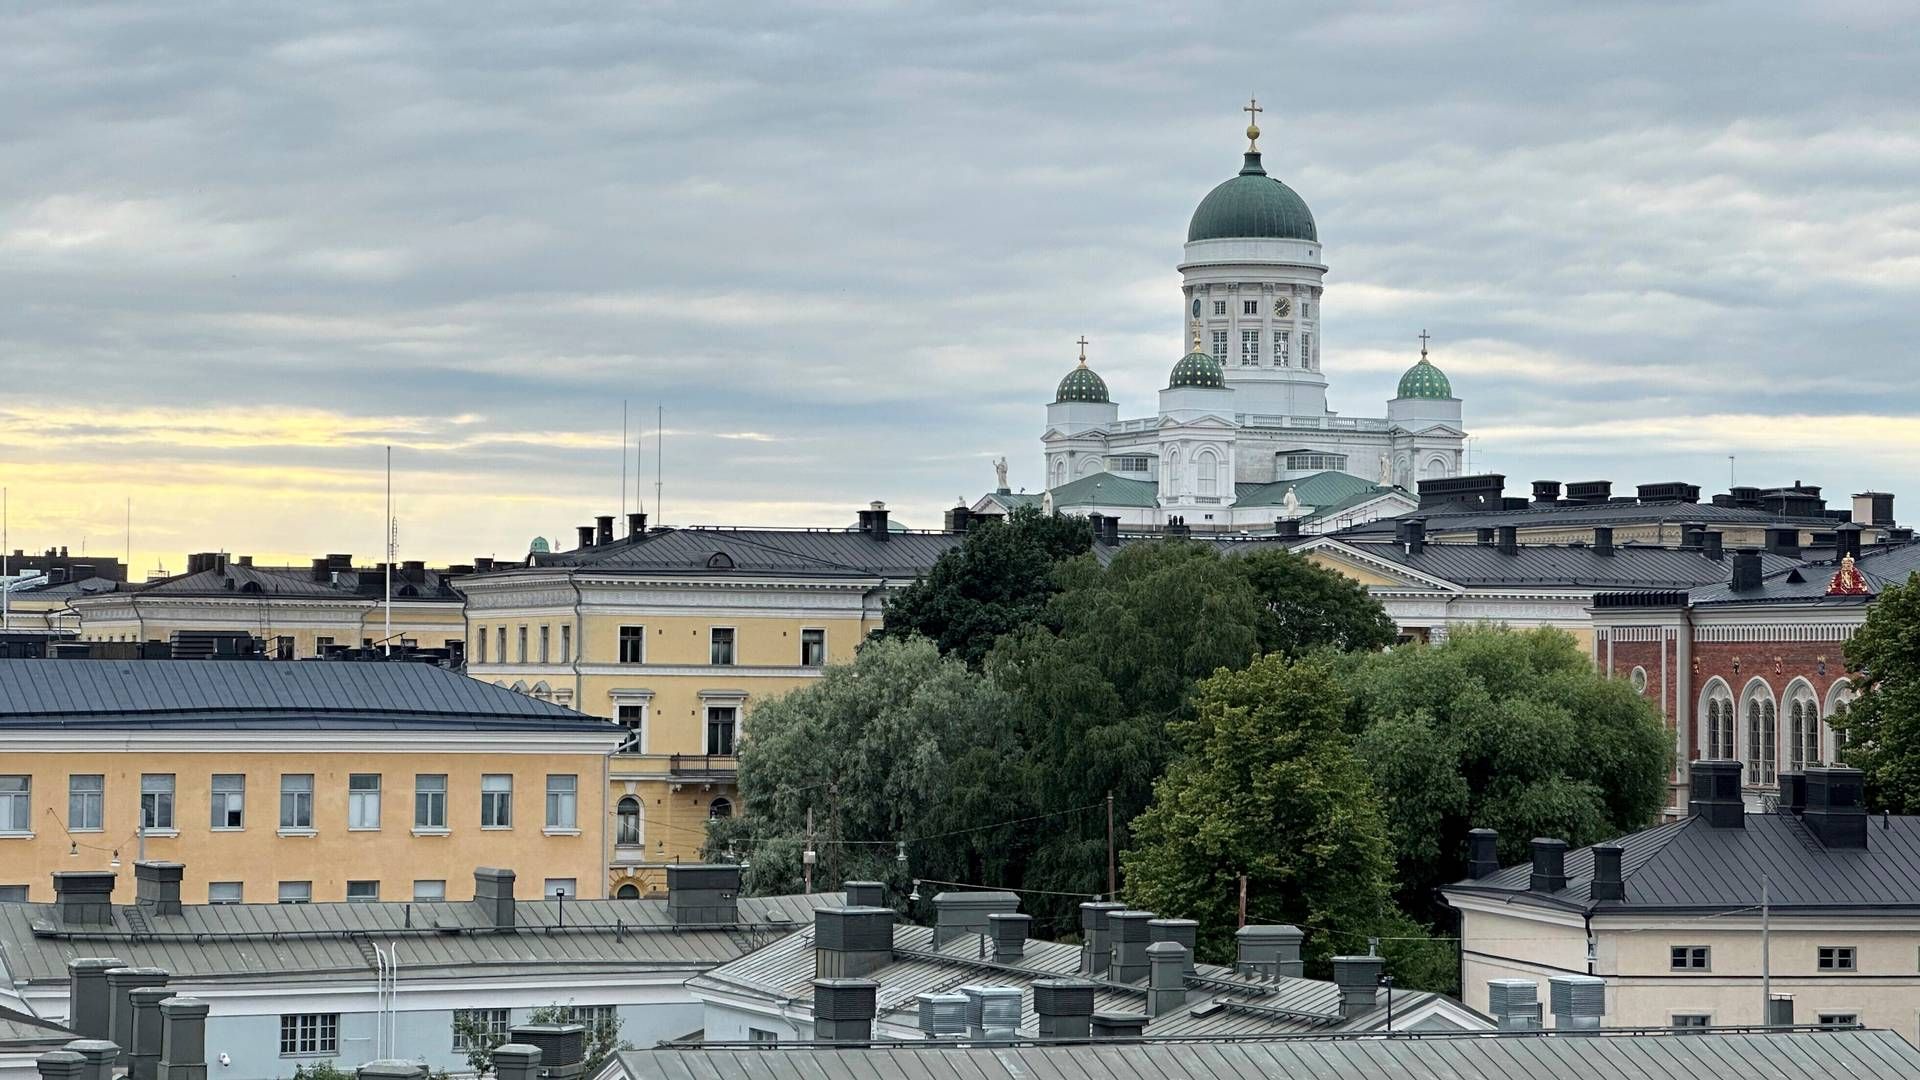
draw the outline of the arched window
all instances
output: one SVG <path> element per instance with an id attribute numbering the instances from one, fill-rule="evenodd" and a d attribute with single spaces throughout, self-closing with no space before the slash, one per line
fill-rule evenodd
<path id="1" fill-rule="evenodd" d="M 1778 740 L 1776 705 L 1773 693 L 1764 680 L 1756 679 L 1749 683 L 1744 695 L 1745 739 L 1745 784 L 1749 786 L 1764 786 L 1776 783 Z"/>
<path id="2" fill-rule="evenodd" d="M 1787 688 L 1785 710 L 1787 723 L 1789 768 L 1794 771 L 1804 770 L 1807 766 L 1820 764 L 1822 760 L 1820 721 L 1817 702 L 1811 686 L 1803 679 L 1797 679 Z"/>
<path id="3" fill-rule="evenodd" d="M 243 593 L 252 594 L 258 594 L 264 591 L 261 585 L 257 582 L 250 581 L 241 586 L 239 591 Z"/>
<path id="4" fill-rule="evenodd" d="M 1831 718 L 1844 709 L 1855 697 L 1854 688 L 1849 679 L 1843 678 L 1836 681 L 1828 690 L 1822 715 L 1823 737 L 1831 733 L 1831 737 L 1824 745 L 1830 746 L 1830 758 L 1838 760 L 1842 737 L 1840 733 L 1832 731 Z"/>
<path id="5" fill-rule="evenodd" d="M 615 895 L 615 899 L 636 900 L 642 898 L 637 886 L 631 883 L 627 883 L 618 887 Z"/>
<path id="6" fill-rule="evenodd" d="M 715 798 L 710 802 L 709 815 L 711 819 L 731 818 L 733 810 L 730 800 L 723 798 Z"/>
<path id="7" fill-rule="evenodd" d="M 1203 451 L 1197 459 L 1198 472 L 1199 494 L 1206 496 L 1212 496 L 1218 494 L 1218 460 L 1211 451 Z"/>
<path id="8" fill-rule="evenodd" d="M 616 825 L 616 844 L 626 846 L 638 846 L 641 842 L 641 817 L 640 804 L 636 796 L 628 795 L 623 797 L 617 802 Z"/>
<path id="9" fill-rule="evenodd" d="M 1064 457 L 1055 460 L 1053 468 L 1053 476 L 1051 486 L 1057 488 L 1064 485 L 1066 481 L 1066 465 Z"/>
<path id="10" fill-rule="evenodd" d="M 1711 680 L 1703 693 L 1699 713 L 1701 718 L 1703 743 L 1700 748 L 1703 758 L 1715 760 L 1729 760 L 1735 757 L 1734 727 L 1736 718 L 1730 688 L 1718 678 Z"/>
<path id="11" fill-rule="evenodd" d="M 727 552 L 714 552 L 707 561 L 707 567 L 711 569 L 735 569 L 735 562 Z"/>

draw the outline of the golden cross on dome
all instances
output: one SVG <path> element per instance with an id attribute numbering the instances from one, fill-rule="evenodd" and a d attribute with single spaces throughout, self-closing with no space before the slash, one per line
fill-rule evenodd
<path id="1" fill-rule="evenodd" d="M 1258 125 L 1258 114 L 1265 110 L 1257 104 L 1257 98 L 1250 98 L 1249 105 L 1241 109 L 1249 114 L 1249 124 L 1247 130 L 1247 135 L 1250 141 L 1249 152 L 1258 152 L 1257 142 L 1260 132 Z"/>
<path id="2" fill-rule="evenodd" d="M 1427 346 L 1430 339 L 1429 334 L 1424 328 L 1418 336 L 1421 343 L 1421 356 L 1424 361 L 1428 353 Z"/>
<path id="3" fill-rule="evenodd" d="M 1083 335 L 1076 341 L 1080 349 L 1079 361 L 1081 366 L 1086 366 L 1086 347 L 1089 343 L 1087 338 Z"/>

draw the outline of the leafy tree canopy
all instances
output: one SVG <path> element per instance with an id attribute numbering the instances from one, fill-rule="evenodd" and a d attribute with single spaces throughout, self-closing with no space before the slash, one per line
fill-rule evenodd
<path id="1" fill-rule="evenodd" d="M 1328 647 L 1343 651 L 1376 650 L 1392 645 L 1398 636 L 1396 627 L 1379 602 L 1361 584 L 1285 549 L 1269 547 L 1231 559 L 1230 563 L 1244 576 L 1266 608 L 1257 626 L 1260 651 L 1299 656 L 1317 648 Z"/>
<path id="2" fill-rule="evenodd" d="M 1906 583 L 1886 587 L 1874 600 L 1864 623 L 1844 648 L 1848 669 L 1855 673 L 1856 697 L 1831 720 L 1843 739 L 1841 759 L 1864 772 L 1868 802 L 1873 809 L 1902 814 L 1920 812 L 1920 575 L 1911 575 Z"/>

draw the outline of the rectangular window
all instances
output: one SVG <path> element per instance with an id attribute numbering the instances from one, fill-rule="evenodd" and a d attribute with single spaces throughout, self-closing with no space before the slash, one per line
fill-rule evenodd
<path id="1" fill-rule="evenodd" d="M 1258 300 L 1243 300 L 1243 316 L 1258 316 L 1259 312 Z"/>
<path id="2" fill-rule="evenodd" d="M 69 778 L 69 805 L 67 826 L 70 831 L 99 831 L 103 828 L 104 776 L 100 774 L 71 774 Z"/>
<path id="3" fill-rule="evenodd" d="M 628 753 L 643 753 L 643 732 L 646 707 L 644 704 L 630 703 L 621 703 L 616 705 L 616 714 L 617 722 L 628 731 L 617 752 Z"/>
<path id="4" fill-rule="evenodd" d="M 577 898 L 579 894 L 576 884 L 576 880 L 572 878 L 546 878 L 543 885 L 543 897 L 547 899 L 557 899 L 563 892 L 566 897 Z"/>
<path id="5" fill-rule="evenodd" d="M 623 664 L 639 664 L 644 662 L 644 626 L 620 626 L 618 640 L 619 649 L 617 661 Z"/>
<path id="6" fill-rule="evenodd" d="M 504 625 L 496 629 L 496 639 L 497 649 L 496 662 L 500 664 L 507 663 L 508 652 L 507 647 L 507 629 Z"/>
<path id="7" fill-rule="evenodd" d="M 541 664 L 546 664 L 550 662 L 549 650 L 550 642 L 550 627 L 542 624 L 539 628 L 538 641 L 538 659 Z"/>
<path id="8" fill-rule="evenodd" d="M 315 1013 L 311 1014 L 289 1014 L 280 1016 L 280 1056 L 335 1055 L 339 1052 L 339 1013 Z"/>
<path id="9" fill-rule="evenodd" d="M 749 1027 L 748 1034 L 750 1043 L 776 1043 L 780 1041 L 777 1033 L 769 1030 Z"/>
<path id="10" fill-rule="evenodd" d="M 413 901 L 445 901 L 445 879 L 420 879 L 414 881 L 412 897 Z"/>
<path id="11" fill-rule="evenodd" d="M 509 1036 L 511 1024 L 509 1008 L 453 1010 L 453 1051 L 463 1053 L 470 1048 L 469 1035 L 487 1047 L 497 1046 L 506 1042 Z"/>
<path id="12" fill-rule="evenodd" d="M 26 833 L 31 831 L 30 786 L 30 777 L 26 775 L 0 775 L 0 833 Z"/>
<path id="13" fill-rule="evenodd" d="M 486 627 L 476 627 L 475 642 L 475 662 L 484 665 L 487 661 L 487 647 L 488 637 Z"/>
<path id="14" fill-rule="evenodd" d="M 482 776 L 481 793 L 481 827 L 491 829 L 505 829 L 511 827 L 512 776 L 507 774 L 487 774 Z"/>
<path id="15" fill-rule="evenodd" d="M 28 886 L 20 884 L 18 885 L 0 885 L 0 903 L 28 903 Z"/>
<path id="16" fill-rule="evenodd" d="M 1300 313 L 1303 320 L 1311 318 L 1311 301 L 1302 299 L 1300 306 Z"/>
<path id="17" fill-rule="evenodd" d="M 1858 1026 L 1858 1015 L 1854 1013 L 1820 1013 L 1818 1017 L 1818 1024 L 1823 1027 L 1853 1027 Z"/>
<path id="18" fill-rule="evenodd" d="M 1257 366 L 1260 358 L 1260 330 L 1242 330 L 1242 339 L 1241 362 L 1242 366 Z"/>
<path id="19" fill-rule="evenodd" d="M 1702 946 L 1675 946 L 1670 949 L 1670 970 L 1709 970 L 1710 948 Z"/>
<path id="20" fill-rule="evenodd" d="M 800 661 L 803 666 L 816 667 L 824 666 L 826 659 L 826 631 L 822 629 L 802 629 L 801 634 L 801 656 Z"/>
<path id="21" fill-rule="evenodd" d="M 208 888 L 208 903 L 216 905 L 243 903 L 243 882 L 210 882 Z"/>
<path id="22" fill-rule="evenodd" d="M 1308 333 L 1302 333 L 1302 365 L 1303 369 L 1312 369 L 1314 356 L 1312 335 Z"/>
<path id="23" fill-rule="evenodd" d="M 446 820 L 447 776 L 443 774 L 418 774 L 415 780 L 415 829 L 443 830 L 447 828 Z"/>
<path id="24" fill-rule="evenodd" d="M 1275 365 L 1284 367 L 1289 365 L 1289 354 L 1290 332 L 1284 330 L 1276 331 L 1273 341 L 1273 361 Z"/>
<path id="25" fill-rule="evenodd" d="M 147 829 L 170 830 L 174 828 L 173 800 L 174 799 L 174 774 L 143 774 L 141 778 L 141 823 Z"/>
<path id="26" fill-rule="evenodd" d="M 710 650 L 710 663 L 717 666 L 729 666 L 735 663 L 735 631 L 731 628 L 717 627 L 711 629 Z"/>
<path id="27" fill-rule="evenodd" d="M 572 628 L 570 624 L 563 624 L 560 628 L 560 652 L 559 661 L 564 664 L 571 662 Z"/>
<path id="28" fill-rule="evenodd" d="M 546 780 L 546 827 L 553 829 L 577 829 L 577 776 L 569 774 L 549 774 Z"/>
<path id="29" fill-rule="evenodd" d="M 1218 360 L 1228 355 L 1228 332 L 1224 330 L 1217 330 L 1212 333 L 1212 355 Z"/>
<path id="30" fill-rule="evenodd" d="M 1818 951 L 1817 968 L 1822 971 L 1841 971 L 1848 972 L 1856 970 L 1856 951 L 1854 947 L 1820 947 Z"/>
<path id="31" fill-rule="evenodd" d="M 211 783 L 211 827 L 216 830 L 237 830 L 244 828 L 245 778 L 244 774 L 214 774 Z"/>
<path id="32" fill-rule="evenodd" d="M 317 636 L 315 639 L 315 650 L 314 655 L 319 658 L 324 658 L 328 650 L 334 645 L 334 638 L 330 636 Z"/>
<path id="33" fill-rule="evenodd" d="M 346 898 L 348 902 L 364 903 L 377 902 L 379 898 L 379 881 L 360 880 L 356 881 L 349 880 L 346 887 Z"/>
<path id="34" fill-rule="evenodd" d="M 283 881 L 278 884 L 277 902 L 281 904 L 309 904 L 312 899 L 311 881 Z"/>
<path id="35" fill-rule="evenodd" d="M 1711 1016 L 1707 1014 L 1674 1014 L 1672 1018 L 1672 1027 L 1677 1030 L 1689 1030 L 1706 1028 L 1711 1026 Z"/>
<path id="36" fill-rule="evenodd" d="M 280 829 L 304 830 L 313 828 L 313 774 L 283 774 L 281 780 Z"/>
<path id="37" fill-rule="evenodd" d="M 1141 455 L 1118 456 L 1114 461 L 1114 470 L 1120 472 L 1136 472 L 1143 473 L 1151 471 L 1151 459 Z"/>
<path id="38" fill-rule="evenodd" d="M 357 830 L 379 830 L 381 823 L 381 785 L 382 779 L 380 774 L 352 774 L 349 778 L 349 828 Z"/>
<path id="39" fill-rule="evenodd" d="M 517 628 L 516 641 L 517 645 L 516 662 L 524 665 L 528 660 L 528 628 L 523 625 Z"/>
<path id="40" fill-rule="evenodd" d="M 735 751 L 735 738 L 737 711 L 735 707 L 722 707 L 714 706 L 707 709 L 707 732 L 706 753 L 714 755 L 733 755 Z"/>
<path id="41" fill-rule="evenodd" d="M 1213 314 L 1216 316 L 1225 316 L 1227 313 L 1227 305 L 1225 300 L 1215 300 L 1213 303 Z"/>
<path id="42" fill-rule="evenodd" d="M 295 656 L 295 639 L 291 636 L 280 635 L 274 638 L 274 655 L 276 660 L 293 660 Z"/>

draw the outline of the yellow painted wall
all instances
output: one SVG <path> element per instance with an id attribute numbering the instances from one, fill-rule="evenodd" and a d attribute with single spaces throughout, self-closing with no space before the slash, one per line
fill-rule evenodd
<path id="1" fill-rule="evenodd" d="M 82 641 L 167 641 L 175 631 L 240 630 L 266 639 L 270 656 L 277 637 L 293 637 L 295 658 L 318 656 L 318 638 L 329 637 L 335 645 L 358 647 L 368 637 L 377 642 L 386 634 L 384 606 L 377 600 L 312 604 L 293 598 L 263 601 L 259 596 L 227 601 L 196 598 L 191 604 L 166 598 L 142 598 L 131 607 L 125 595 L 103 601 L 82 601 L 75 604 Z M 463 641 L 466 631 L 461 605 L 458 601 L 395 602 L 391 629 L 396 640 L 409 637 L 421 648 L 444 648 L 448 640 Z"/>
<path id="2" fill-rule="evenodd" d="M 1308 561 L 1319 567 L 1338 573 L 1360 583 L 1370 586 L 1401 586 L 1406 583 L 1372 570 L 1359 567 L 1321 551 L 1314 551 L 1307 555 Z"/>
<path id="3" fill-rule="evenodd" d="M 475 866 L 515 868 L 519 895 L 537 899 L 545 878 L 575 878 L 586 895 L 596 895 L 603 876 L 604 759 L 595 753 L 437 753 L 429 743 L 410 750 L 285 754 L 268 751 L 241 753 L 8 752 L 0 771 L 32 775 L 33 837 L 0 837 L 0 884 L 28 884 L 33 901 L 50 901 L 53 871 L 108 869 L 115 850 L 121 862 L 115 900 L 132 900 L 141 774 L 174 773 L 176 836 L 148 835 L 146 857 L 185 863 L 182 896 L 187 903 L 205 902 L 209 881 L 242 881 L 247 902 L 274 902 L 280 881 L 311 880 L 314 901 L 343 901 L 348 880 L 379 880 L 381 900 L 410 900 L 415 879 L 444 879 L 448 899 L 471 899 Z M 279 835 L 280 776 L 284 773 L 313 774 L 315 836 Z M 104 828 L 96 832 L 67 832 L 68 776 L 75 773 L 105 775 Z M 414 776 L 423 773 L 448 775 L 447 835 L 414 835 Z M 246 822 L 240 832 L 211 829 L 211 778 L 216 772 L 246 775 Z M 577 835 L 548 835 L 544 827 L 547 775 L 574 774 L 578 796 Z M 348 776 L 357 773 L 382 774 L 381 828 L 377 831 L 348 830 Z M 498 772 L 514 776 L 511 829 L 483 830 L 480 825 L 480 777 Z"/>

